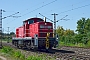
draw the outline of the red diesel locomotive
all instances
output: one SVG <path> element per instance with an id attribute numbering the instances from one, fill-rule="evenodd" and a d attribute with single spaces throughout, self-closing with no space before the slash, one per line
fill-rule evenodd
<path id="1" fill-rule="evenodd" d="M 42 20 L 44 19 L 38 18 L 30 18 L 30 19 L 23 21 L 23 26 L 20 27 L 16 29 L 16 37 L 13 37 L 12 40 L 12 44 L 18 47 L 19 48 L 23 48 L 34 49 L 38 48 L 39 49 L 52 49 L 52 47 L 56 47 L 58 43 L 58 37 L 54 38 L 53 35 L 53 24 L 50 22 L 46 22 L 46 19 Z"/>

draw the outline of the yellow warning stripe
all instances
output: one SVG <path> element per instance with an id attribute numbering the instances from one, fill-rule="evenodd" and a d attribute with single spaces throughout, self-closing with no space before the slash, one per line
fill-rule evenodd
<path id="1" fill-rule="evenodd" d="M 46 47 L 48 50 L 49 46 L 49 39 L 50 33 L 47 33 L 46 40 Z"/>

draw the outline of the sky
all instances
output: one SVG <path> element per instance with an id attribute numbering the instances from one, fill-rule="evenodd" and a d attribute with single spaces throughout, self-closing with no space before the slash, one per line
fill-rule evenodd
<path id="1" fill-rule="evenodd" d="M 48 18 L 52 20 L 54 20 L 53 14 L 52 16 L 51 14 L 55 13 L 59 15 L 56 16 L 56 20 L 59 20 L 61 21 L 57 22 L 57 26 L 63 26 L 64 29 L 70 29 L 75 31 L 77 27 L 77 21 L 83 17 L 87 19 L 88 18 L 90 18 L 90 0 L 0 0 L 0 9 L 4 10 L 6 12 L 1 12 L 3 13 L 2 16 L 2 17 L 7 17 L 6 18 L 2 20 L 2 24 L 3 32 L 7 33 L 8 29 L 9 26 L 10 28 L 9 27 L 10 32 L 15 32 L 15 29 L 18 27 L 22 26 L 24 20 L 26 20 L 33 17 L 38 17 L 43 19 L 44 17 L 38 14 L 40 13 Z M 16 17 L 8 17 L 6 16 L 9 16 L 13 14 L 14 14 L 16 15 L 14 15 L 12 16 L 18 16 Z M 70 19 L 66 21 L 67 20 L 61 20 L 59 19 L 63 19 L 61 18 L 65 17 L 64 19 Z M 19 13 L 17 14 L 14 13 L 17 13 L 18 11 Z M 48 19 L 46 20 L 50 22 Z M 64 16 L 68 15 L 67 17 Z"/>

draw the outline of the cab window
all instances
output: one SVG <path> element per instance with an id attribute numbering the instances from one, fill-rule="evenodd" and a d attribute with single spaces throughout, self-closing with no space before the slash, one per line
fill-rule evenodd
<path id="1" fill-rule="evenodd" d="M 30 20 L 29 19 L 28 24 L 30 24 L 34 23 L 34 20 Z"/>
<path id="2" fill-rule="evenodd" d="M 37 22 L 42 22 L 42 20 L 37 20 Z"/>

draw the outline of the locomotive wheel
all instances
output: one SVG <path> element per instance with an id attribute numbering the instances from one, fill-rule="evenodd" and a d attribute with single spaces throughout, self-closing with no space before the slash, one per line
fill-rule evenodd
<path id="1" fill-rule="evenodd" d="M 18 46 L 16 47 L 20 49 L 20 46 Z"/>
<path id="2" fill-rule="evenodd" d="M 26 48 L 26 43 L 27 42 L 23 43 L 23 45 L 22 49 L 26 49 L 27 47 Z"/>
<path id="3" fill-rule="evenodd" d="M 26 43 L 26 48 L 30 50 L 31 49 L 31 45 L 30 42 L 28 43 Z"/>
<path id="4" fill-rule="evenodd" d="M 14 45 L 17 46 L 17 44 L 14 40 Z"/>
<path id="5" fill-rule="evenodd" d="M 35 51 L 39 49 L 35 46 L 34 45 L 33 41 L 31 44 L 31 48 L 34 52 Z"/>
<path id="6" fill-rule="evenodd" d="M 22 49 L 22 46 L 18 45 L 17 47 L 20 49 Z"/>
<path id="7" fill-rule="evenodd" d="M 18 42 L 15 42 L 15 46 L 17 47 L 18 46 Z"/>
<path id="8" fill-rule="evenodd" d="M 31 46 L 32 51 L 34 48 L 34 43 L 32 41 Z"/>

